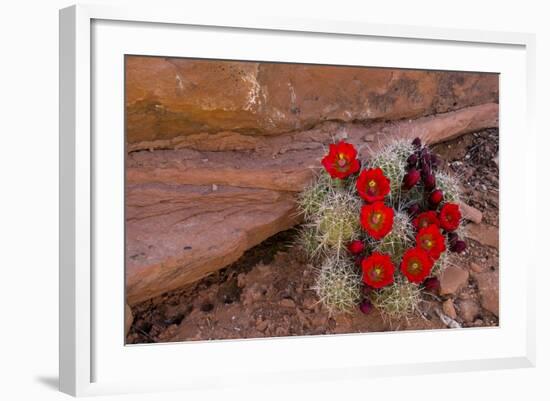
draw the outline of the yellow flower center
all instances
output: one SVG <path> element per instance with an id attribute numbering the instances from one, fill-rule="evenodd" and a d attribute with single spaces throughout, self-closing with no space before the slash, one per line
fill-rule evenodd
<path id="1" fill-rule="evenodd" d="M 409 270 L 413 273 L 415 273 L 419 271 L 420 270 L 420 266 L 418 262 L 415 261 L 410 265 L 410 269 Z"/>
<path id="2" fill-rule="evenodd" d="M 376 186 L 376 182 L 374 180 L 370 180 L 368 184 L 371 188 Z"/>
<path id="3" fill-rule="evenodd" d="M 433 245 L 433 241 L 429 239 L 425 240 L 424 242 L 426 246 L 426 247 L 431 248 Z"/>
<path id="4" fill-rule="evenodd" d="M 347 165 L 348 162 L 344 154 L 340 153 L 339 155 L 338 153 L 338 158 L 337 163 L 339 167 L 343 167 Z"/>
<path id="5" fill-rule="evenodd" d="M 371 219 L 373 223 L 374 224 L 378 224 L 380 222 L 382 215 L 380 212 L 377 212 L 373 214 Z"/>

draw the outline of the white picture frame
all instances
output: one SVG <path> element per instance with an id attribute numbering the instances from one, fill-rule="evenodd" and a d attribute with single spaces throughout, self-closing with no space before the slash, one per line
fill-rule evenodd
<path id="1" fill-rule="evenodd" d="M 370 24 L 366 22 L 301 20 L 262 17 L 242 19 L 202 15 L 187 15 L 185 11 L 148 8 L 114 8 L 107 6 L 79 5 L 60 10 L 60 390 L 76 396 L 85 395 L 244 385 L 250 380 L 260 383 L 278 384 L 301 380 L 324 380 L 344 377 L 357 379 L 376 376 L 535 366 L 534 314 L 534 272 L 537 254 L 528 240 L 515 237 L 513 228 L 524 222 L 534 232 L 536 210 L 523 194 L 514 192 L 508 183 L 518 182 L 527 187 L 535 180 L 526 173 L 535 165 L 534 99 L 534 35 L 529 34 Z M 360 40 L 375 46 L 383 40 L 385 46 L 407 45 L 400 54 L 379 53 L 381 66 L 471 70 L 467 54 L 472 50 L 485 61 L 487 49 L 495 49 L 478 71 L 500 72 L 506 78 L 501 84 L 501 197 L 501 305 L 503 316 L 500 328 L 377 334 L 212 342 L 125 347 L 122 337 L 124 302 L 120 285 L 124 270 L 100 271 L 103 257 L 119 262 L 116 252 L 96 252 L 98 243 L 106 240 L 119 245 L 121 220 L 113 230 L 104 230 L 107 215 L 117 218 L 122 206 L 120 193 L 111 198 L 118 209 L 111 212 L 99 196 L 120 183 L 117 173 L 109 182 L 102 179 L 106 168 L 119 172 L 123 154 L 119 152 L 124 136 L 120 128 L 121 72 L 111 61 L 126 53 L 195 56 L 217 54 L 219 58 L 253 59 L 244 45 L 232 53 L 224 53 L 208 38 L 213 32 L 236 40 L 236 35 L 244 41 L 256 34 L 275 43 L 283 37 L 306 41 L 330 41 L 335 37 L 343 43 Z M 403 353 L 390 356 L 372 354 L 371 361 L 345 352 L 375 337 L 381 343 L 390 335 L 398 350 L 402 338 L 434 344 L 433 355 L 410 351 L 403 345 Z M 190 53 L 174 54 L 176 43 L 148 50 L 162 37 L 184 34 L 191 28 L 202 44 Z M 140 378 L 132 368 L 141 360 L 144 366 L 159 366 L 152 361 L 169 360 L 184 351 L 189 363 L 174 374 L 150 368 Z M 221 371 L 207 371 L 199 355 L 207 359 L 237 358 L 244 361 L 234 374 L 221 375 Z M 407 56 L 407 48 L 419 50 L 424 46 L 436 46 L 444 57 L 437 64 L 427 56 L 424 61 Z M 105 78 L 114 82 L 117 90 L 108 98 L 97 101 L 106 91 L 93 87 Z M 296 51 L 289 48 L 286 53 L 275 50 L 271 60 L 300 61 Z M 512 293 L 507 265 L 523 263 Z M 104 124 L 112 124 L 114 134 L 98 142 L 94 135 Z M 507 245 L 521 242 L 529 257 L 518 261 L 516 252 Z M 468 353 L 459 345 L 474 341 L 480 346 Z M 117 74 L 106 77 L 102 68 L 113 67 Z M 454 345 L 452 350 L 438 351 L 445 343 Z M 325 350 L 323 360 L 315 356 L 320 347 Z M 280 358 L 284 351 L 300 360 Z M 461 52 L 465 55 L 462 63 L 452 58 Z M 516 217 L 508 212 L 512 208 L 522 208 Z M 107 116 L 102 110 L 108 108 L 118 115 Z M 258 362 L 258 356 L 269 361 L 270 367 Z M 507 134 L 513 130 L 522 132 L 521 137 Z M 510 163 L 510 152 L 514 152 L 515 168 Z M 149 32 L 136 44 L 143 29 Z M 106 303 L 113 305 L 112 312 L 106 313 Z M 267 60 L 270 56 L 257 54 L 258 59 Z M 168 361 L 166 370 L 175 365 Z M 100 286 L 101 300 L 96 294 Z M 365 62 L 357 58 L 358 66 Z M 128 375 L 120 373 L 126 367 Z"/>

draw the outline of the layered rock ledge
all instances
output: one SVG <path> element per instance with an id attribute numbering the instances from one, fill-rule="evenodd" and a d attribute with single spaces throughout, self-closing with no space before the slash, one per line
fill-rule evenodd
<path id="1" fill-rule="evenodd" d="M 473 73 L 314 65 L 196 60 L 176 58 L 127 56 L 126 61 L 126 132 L 129 149 L 148 149 L 152 142 L 168 140 L 188 134 L 217 134 L 228 131 L 250 135 L 275 135 L 308 130 L 324 121 L 354 122 L 359 121 L 385 121 L 415 118 L 457 110 L 481 104 L 498 102 L 498 75 Z"/>

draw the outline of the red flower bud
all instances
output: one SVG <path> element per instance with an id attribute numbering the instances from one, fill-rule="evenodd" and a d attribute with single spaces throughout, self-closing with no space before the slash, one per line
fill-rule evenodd
<path id="1" fill-rule="evenodd" d="M 430 166 L 424 163 L 421 169 L 421 174 L 423 178 L 427 177 L 427 176 L 432 174 Z"/>
<path id="2" fill-rule="evenodd" d="M 413 168 L 404 176 L 403 183 L 403 188 L 406 190 L 410 189 L 416 185 L 420 179 L 420 175 L 419 171 L 414 168 Z"/>
<path id="3" fill-rule="evenodd" d="M 421 138 L 417 137 L 412 141 L 412 145 L 418 148 L 420 148 L 422 144 L 420 139 Z"/>
<path id="4" fill-rule="evenodd" d="M 364 249 L 364 243 L 360 240 L 353 240 L 355 241 L 351 241 L 348 245 L 347 248 L 351 254 L 356 255 L 360 254 Z"/>
<path id="5" fill-rule="evenodd" d="M 434 175 L 432 174 L 428 174 L 423 178 L 424 186 L 427 191 L 430 191 L 434 189 L 436 184 L 436 180 Z"/>
<path id="6" fill-rule="evenodd" d="M 437 189 L 430 194 L 429 199 L 430 204 L 435 207 L 443 200 L 443 193 L 441 190 Z"/>
<path id="7" fill-rule="evenodd" d="M 457 234 L 454 232 L 449 232 L 447 235 L 448 241 L 451 246 L 451 248 L 458 239 L 458 234 Z"/>
<path id="8" fill-rule="evenodd" d="M 420 162 L 423 167 L 430 168 L 431 166 L 431 155 L 428 153 L 424 153 L 421 158 Z"/>
<path id="9" fill-rule="evenodd" d="M 366 299 L 362 301 L 359 307 L 362 313 L 367 314 L 369 314 L 371 311 L 373 307 L 371 302 L 367 299 Z"/>
<path id="10" fill-rule="evenodd" d="M 418 161 L 418 156 L 415 154 L 411 154 L 407 159 L 407 163 L 410 168 L 415 167 Z"/>
<path id="11" fill-rule="evenodd" d="M 451 245 L 450 249 L 452 252 L 459 253 L 463 252 L 466 248 L 467 246 L 465 242 L 465 241 L 458 239 Z"/>
<path id="12" fill-rule="evenodd" d="M 421 210 L 419 205 L 416 203 L 408 207 L 407 211 L 410 217 L 415 217 L 419 214 Z"/>
<path id="13" fill-rule="evenodd" d="M 431 292 L 438 292 L 440 287 L 440 283 L 438 279 L 435 277 L 428 277 L 423 283 L 423 285 L 426 291 Z"/>

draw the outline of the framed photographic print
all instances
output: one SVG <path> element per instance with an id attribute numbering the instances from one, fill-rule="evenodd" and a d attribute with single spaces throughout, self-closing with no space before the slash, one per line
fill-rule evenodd
<path id="1" fill-rule="evenodd" d="M 60 335 L 60 388 L 66 393 L 81 395 L 245 385 L 245 380 L 269 384 L 343 377 L 359 378 L 416 373 L 532 366 L 534 362 L 533 271 L 536 253 L 525 234 L 534 223 L 535 210 L 527 195 L 534 178 L 527 172 L 535 162 L 530 114 L 533 110 L 533 39 L 532 35 L 284 19 L 235 20 L 140 9 L 114 9 L 102 6 L 73 6 L 60 12 L 60 174 L 61 190 Z"/>

